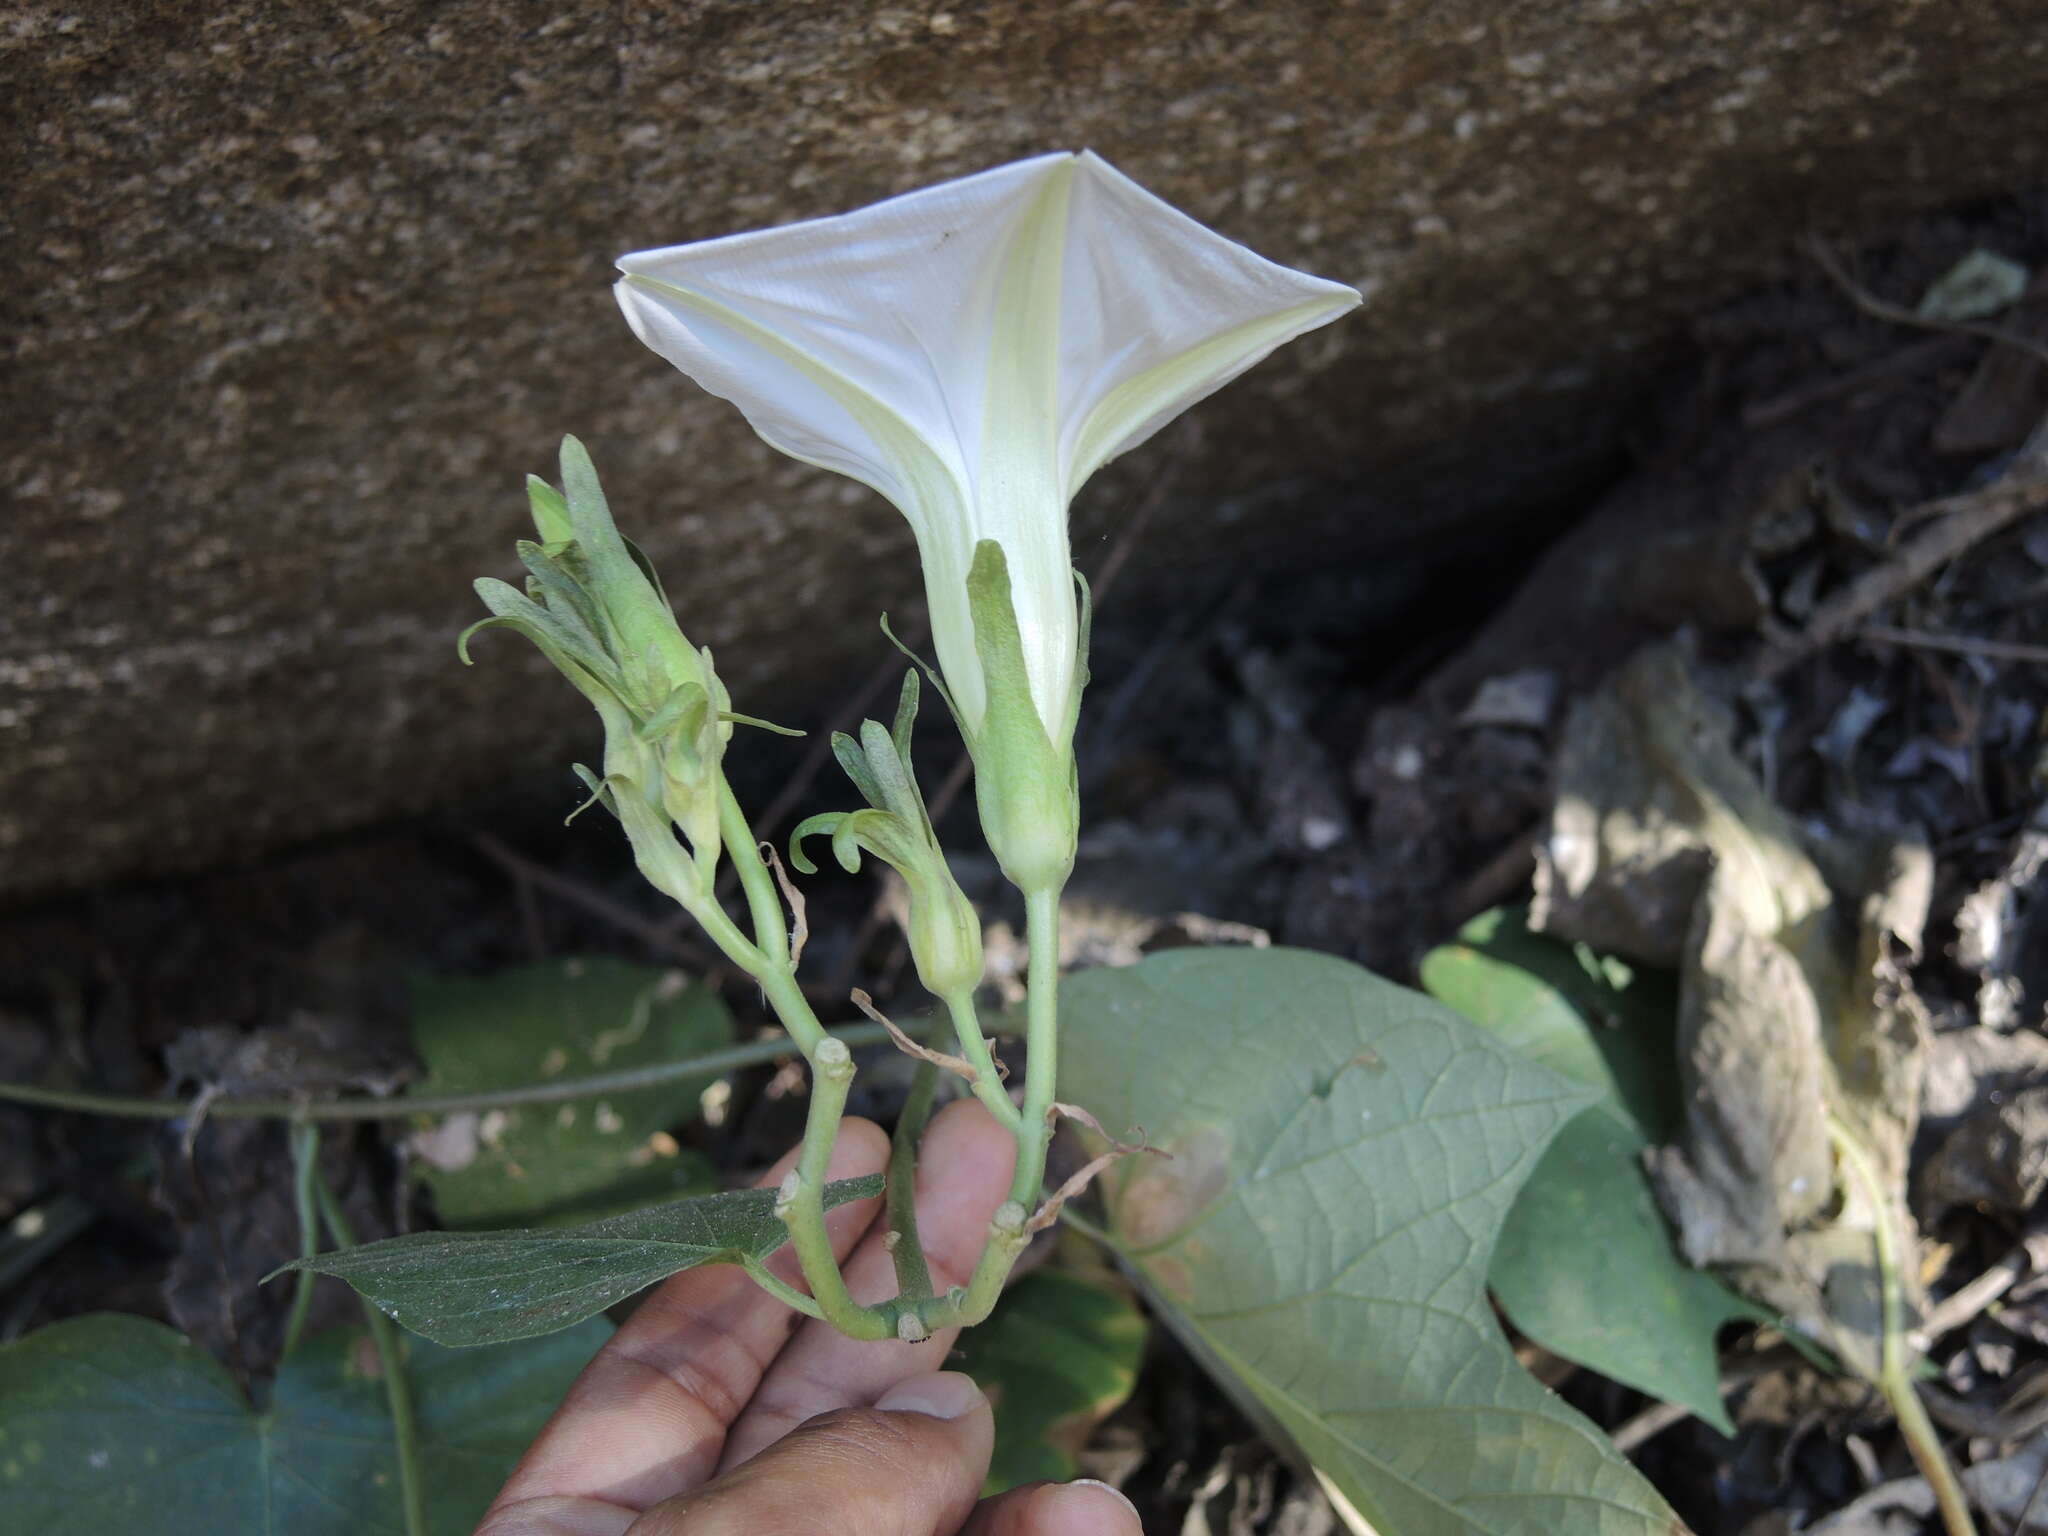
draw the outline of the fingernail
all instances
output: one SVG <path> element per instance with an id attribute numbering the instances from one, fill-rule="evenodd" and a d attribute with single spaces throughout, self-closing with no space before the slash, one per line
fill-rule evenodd
<path id="1" fill-rule="evenodd" d="M 875 1403 L 876 1408 L 887 1411 L 915 1412 L 946 1420 L 958 1419 L 972 1412 L 986 1400 L 971 1376 L 958 1372 L 942 1372 L 912 1378 L 894 1386 Z"/>
<path id="2" fill-rule="evenodd" d="M 1047 1486 L 1032 1500 L 1033 1531 L 1039 1536 L 1115 1536 L 1119 1533 L 1142 1533 L 1142 1524 L 1136 1508 L 1119 1489 L 1096 1479 L 1081 1479 L 1067 1484 Z"/>

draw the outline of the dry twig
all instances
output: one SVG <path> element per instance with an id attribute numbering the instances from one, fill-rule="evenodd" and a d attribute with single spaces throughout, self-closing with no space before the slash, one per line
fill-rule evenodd
<path id="1" fill-rule="evenodd" d="M 762 841 L 759 847 L 790 910 L 792 923 L 788 941 L 790 946 L 790 964 L 792 968 L 799 964 L 809 935 L 806 900 L 789 878 L 772 842 Z"/>
<path id="2" fill-rule="evenodd" d="M 1146 1142 L 1141 1127 L 1133 1132 L 1140 1138 L 1136 1143 L 1125 1143 L 1108 1134 L 1097 1118 L 1079 1106 L 1056 1101 L 1048 1109 L 1049 1118 L 1069 1118 L 1085 1125 L 1109 1142 L 1109 1147 L 1068 1178 L 1044 1203 L 1026 1224 L 1026 1231 L 1034 1234 L 1048 1228 L 1056 1221 L 1065 1203 L 1084 1191 L 1099 1173 L 1121 1158 L 1143 1152 L 1168 1159 L 1172 1155 Z"/>
<path id="3" fill-rule="evenodd" d="M 1792 420 L 1805 410 L 1894 376 L 1911 374 L 1965 355 L 1975 338 L 1950 335 L 1936 337 L 1898 350 L 1839 375 L 1794 389 L 1783 394 L 1744 408 L 1742 416 L 1744 427 L 1757 432 Z"/>
<path id="4" fill-rule="evenodd" d="M 898 1049 L 917 1060 L 925 1062 L 960 1077 L 971 1087 L 980 1083 L 980 1072 L 963 1058 L 936 1051 L 912 1039 L 875 1007 L 869 993 L 855 987 L 850 994 L 852 1001 L 870 1020 L 882 1026 Z"/>
<path id="5" fill-rule="evenodd" d="M 1816 235 L 1807 241 L 1809 253 L 1858 309 L 1887 323 L 1934 332 L 1975 336 L 2024 351 L 2048 364 L 2048 348 L 2004 327 L 1967 321 L 1928 318 L 1880 299 L 1859 284 L 1846 269 L 1830 247 Z"/>
<path id="6" fill-rule="evenodd" d="M 2048 423 L 2036 431 L 2003 478 L 1981 489 L 1927 503 L 1918 514 L 1940 519 L 1905 543 L 1889 560 L 1860 574 L 1816 607 L 1804 631 L 1766 647 L 1752 665 L 1758 679 L 1768 680 L 1859 628 L 1870 615 L 1896 601 L 1949 562 L 2033 512 L 2048 508 Z"/>
<path id="7" fill-rule="evenodd" d="M 2035 664 L 2048 664 L 2048 646 L 1967 636 L 1953 636 L 1881 625 L 1866 625 L 1854 632 L 1857 639 L 1912 648 Z"/>
<path id="8" fill-rule="evenodd" d="M 471 836 L 472 845 L 518 880 L 557 896 L 640 940 L 651 952 L 690 966 L 701 975 L 710 976 L 722 964 L 706 951 L 681 939 L 663 923 L 647 917 L 599 891 L 537 863 L 487 833 L 478 832 Z"/>

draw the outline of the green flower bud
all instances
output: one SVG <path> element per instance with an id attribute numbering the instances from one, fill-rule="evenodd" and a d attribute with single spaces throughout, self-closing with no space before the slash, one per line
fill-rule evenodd
<path id="1" fill-rule="evenodd" d="M 978 986 L 984 969 L 980 918 L 957 885 L 940 847 L 911 764 L 910 743 L 919 697 L 917 672 L 906 673 L 893 728 L 887 731 L 873 719 L 863 722 L 859 740 L 838 732 L 832 740 L 835 756 L 869 804 L 869 809 L 815 815 L 794 829 L 790 849 L 792 865 L 805 874 L 816 870 L 801 848 L 805 837 L 829 834 L 837 861 L 850 872 L 858 871 L 864 851 L 882 860 L 903 875 L 909 898 L 907 936 L 920 981 L 932 994 L 946 998 Z"/>
<path id="2" fill-rule="evenodd" d="M 529 573 L 525 591 L 486 577 L 474 585 L 492 616 L 466 630 L 459 645 L 466 664 L 469 637 L 481 629 L 503 625 L 525 635 L 593 703 L 606 729 L 603 779 L 578 768 L 597 800 L 625 822 L 643 866 L 659 866 L 664 890 L 681 880 L 667 823 L 682 831 L 694 864 L 688 887 L 707 891 L 722 849 L 719 816 L 723 791 L 722 758 L 736 718 L 709 651 L 693 648 L 683 635 L 653 569 L 642 553 L 618 532 L 588 453 L 572 436 L 561 447 L 562 491 L 529 477 L 529 503 L 542 542 L 522 541 L 516 548 Z M 639 846 L 657 833 L 672 846 L 667 850 Z M 627 815 L 620 799 L 653 813 Z"/>

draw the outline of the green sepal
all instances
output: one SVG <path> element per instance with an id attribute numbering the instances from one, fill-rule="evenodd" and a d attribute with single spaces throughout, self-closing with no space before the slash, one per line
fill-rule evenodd
<path id="1" fill-rule="evenodd" d="M 880 628 L 892 645 L 911 662 L 929 680 L 956 721 L 961 722 L 960 713 L 940 671 L 900 639 L 892 629 L 888 616 L 885 612 L 879 619 Z"/>
<path id="2" fill-rule="evenodd" d="M 618 809 L 612 798 L 610 785 L 585 765 L 578 763 L 572 765 L 572 771 L 590 792 L 587 798 L 564 818 L 564 826 L 570 824 L 594 804 L 601 805 L 616 818 L 620 819 Z"/>
<path id="3" fill-rule="evenodd" d="M 831 747 L 836 760 L 866 801 L 873 806 L 880 807 L 885 804 L 884 794 L 870 769 L 862 745 L 847 733 L 834 731 L 830 739 Z"/>
<path id="4" fill-rule="evenodd" d="M 702 661 L 683 639 L 669 607 L 642 556 L 637 556 L 617 529 L 588 452 L 574 436 L 566 436 L 560 449 L 563 489 L 578 551 L 588 563 L 587 588 L 596 596 L 617 639 L 615 653 L 628 686 L 640 693 L 654 663 L 672 680 L 695 674 Z"/>
<path id="5" fill-rule="evenodd" d="M 1089 667 L 1092 636 L 1092 589 L 1084 574 L 1077 567 L 1072 573 L 1077 591 L 1077 638 L 1074 679 L 1070 694 L 1064 729 L 1065 739 L 1071 744 L 1077 726 L 1082 697 L 1092 679 Z"/>
<path id="6" fill-rule="evenodd" d="M 621 538 L 629 556 L 649 585 L 662 606 L 672 613 L 673 609 L 667 597 L 664 585 L 651 559 L 637 542 L 621 534 Z"/>
<path id="7" fill-rule="evenodd" d="M 475 663 L 468 650 L 470 638 L 480 631 L 502 627 L 517 627 L 512 620 L 493 615 L 476 621 L 461 631 L 457 639 L 458 656 L 463 665 L 472 667 Z"/>
<path id="8" fill-rule="evenodd" d="M 808 876 L 818 873 L 818 866 L 803 852 L 802 843 L 807 837 L 832 833 L 848 812 L 824 812 L 807 818 L 791 831 L 789 846 L 790 864 L 797 872 Z"/>
<path id="9" fill-rule="evenodd" d="M 1026 892 L 1062 889 L 1072 868 L 1078 837 L 1078 807 L 1069 722 L 1062 722 L 1062 742 L 1053 742 L 1033 700 L 1004 551 L 996 540 L 979 542 L 966 581 L 977 650 L 982 667 L 986 702 L 980 729 L 968 740 L 976 771 L 976 794 L 985 836 L 1008 880 Z"/>
<path id="10" fill-rule="evenodd" d="M 530 510 L 543 544 L 559 545 L 574 539 L 574 529 L 570 519 L 568 504 L 562 493 L 540 476 L 529 474 L 526 481 Z"/>
<path id="11" fill-rule="evenodd" d="M 545 605 L 566 623 L 577 625 L 594 648 L 601 647 L 604 622 L 601 607 L 585 587 L 580 568 L 582 564 L 574 543 L 546 546 L 522 539 L 514 547 L 529 574 L 527 597 Z"/>
<path id="12" fill-rule="evenodd" d="M 913 826 L 920 825 L 925 819 L 923 806 L 905 761 L 899 754 L 894 739 L 876 720 L 862 721 L 860 740 L 869 771 L 882 794 L 877 807 L 892 813 Z"/>
<path id="13" fill-rule="evenodd" d="M 693 681 L 684 683 L 674 689 L 660 707 L 635 727 L 634 735 L 643 742 L 655 743 L 674 731 L 687 740 L 693 740 L 701 728 L 709 708 L 709 698 L 702 685 Z"/>
<path id="14" fill-rule="evenodd" d="M 890 733 L 897 754 L 907 768 L 910 763 L 915 721 L 919 710 L 920 692 L 917 672 L 913 669 L 906 671 L 899 693 L 898 705 Z"/>
<path id="15" fill-rule="evenodd" d="M 717 716 L 719 721 L 730 724 L 740 724 L 759 729 L 784 737 L 800 739 L 806 736 L 806 732 L 800 729 L 787 727 L 767 720 L 723 709 Z"/>
<path id="16" fill-rule="evenodd" d="M 547 657 L 588 695 L 591 681 L 616 694 L 617 669 L 606 655 L 591 648 L 587 641 L 546 607 L 502 581 L 487 577 L 477 579 L 473 584 L 476 594 L 500 621 L 520 632 L 543 650 Z M 480 626 L 474 625 L 464 633 L 464 640 Z"/>

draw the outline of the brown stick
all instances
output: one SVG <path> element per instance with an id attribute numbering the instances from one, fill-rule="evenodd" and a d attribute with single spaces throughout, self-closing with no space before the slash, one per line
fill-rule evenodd
<path id="1" fill-rule="evenodd" d="M 1856 639 L 1905 647 L 2029 663 L 2048 664 L 2048 646 L 1966 636 L 1956 636 L 1877 625 L 1865 625 L 1856 631 Z"/>
<path id="2" fill-rule="evenodd" d="M 1050 1227 L 1057 1219 L 1065 1203 L 1085 1190 L 1097 1174 L 1121 1158 L 1142 1152 L 1169 1159 L 1172 1155 L 1144 1141 L 1142 1128 L 1134 1132 L 1140 1139 L 1135 1143 L 1124 1143 L 1108 1134 L 1094 1115 L 1079 1106 L 1056 1101 L 1048 1109 L 1048 1118 L 1067 1117 L 1085 1125 L 1109 1142 L 1109 1148 L 1068 1178 L 1045 1202 L 1026 1224 L 1026 1231 L 1034 1234 Z"/>
<path id="3" fill-rule="evenodd" d="M 773 842 L 762 841 L 758 847 L 768 864 L 791 913 L 792 925 L 789 941 L 790 947 L 790 964 L 792 968 L 799 964 L 809 935 L 807 916 L 807 905 L 805 899 L 789 878 Z"/>
<path id="4" fill-rule="evenodd" d="M 936 1051 L 913 1040 L 874 1006 L 871 997 L 863 989 L 853 988 L 850 995 L 853 1002 L 868 1018 L 885 1029 L 898 1049 L 918 1060 L 926 1062 L 960 1077 L 971 1087 L 980 1083 L 980 1072 L 963 1058 Z"/>
<path id="5" fill-rule="evenodd" d="M 2035 511 L 2048 507 L 2048 429 L 2037 430 L 2004 478 L 1980 490 L 1927 503 L 1923 513 L 1940 519 L 1905 544 L 1890 560 L 1859 575 L 1817 606 L 1805 629 L 1787 641 L 1765 649 L 1752 666 L 1757 677 L 1768 680 L 1850 633 L 1873 613 L 1900 598 L 1952 560 Z"/>

